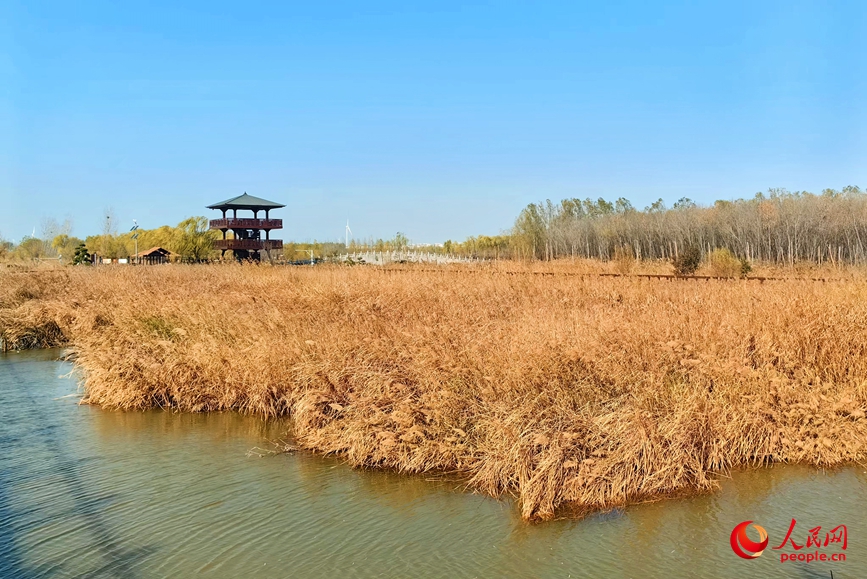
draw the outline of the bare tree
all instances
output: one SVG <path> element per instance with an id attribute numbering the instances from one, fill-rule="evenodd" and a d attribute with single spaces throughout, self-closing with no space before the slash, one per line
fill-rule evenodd
<path id="1" fill-rule="evenodd" d="M 40 223 L 40 233 L 39 238 L 43 244 L 42 255 L 46 257 L 58 257 L 58 252 L 53 241 L 59 236 L 70 236 L 72 229 L 72 221 L 68 218 L 61 223 L 52 217 L 43 217 Z"/>
<path id="2" fill-rule="evenodd" d="M 557 204 L 548 201 L 528 205 L 518 217 L 513 227 L 511 249 L 513 256 L 546 259 L 580 256 L 589 258 L 610 259 L 616 247 L 629 245 L 640 259 L 669 259 L 677 257 L 682 247 L 696 247 L 705 255 L 716 248 L 724 248 L 741 258 L 791 264 L 801 261 L 863 263 L 867 258 L 867 194 L 857 187 L 849 186 L 840 191 L 826 189 L 821 194 L 772 188 L 767 194 L 758 193 L 753 198 L 717 202 L 710 206 L 700 206 L 684 196 L 668 209 L 661 199 L 639 212 L 623 197 L 612 203 L 602 199 L 566 199 Z"/>
<path id="3" fill-rule="evenodd" d="M 100 254 L 104 257 L 114 258 L 119 256 L 117 255 L 118 244 L 115 239 L 117 232 L 117 218 L 113 207 L 109 206 L 104 208 L 103 215 L 102 232 L 99 245 L 100 249 Z"/>

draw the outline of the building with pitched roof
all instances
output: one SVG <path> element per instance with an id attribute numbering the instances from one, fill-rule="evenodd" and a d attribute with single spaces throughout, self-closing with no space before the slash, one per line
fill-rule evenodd
<path id="1" fill-rule="evenodd" d="M 210 206 L 207 208 L 222 211 L 222 219 L 210 220 L 210 228 L 221 231 L 222 239 L 215 241 L 215 248 L 221 250 L 221 256 L 225 256 L 226 251 L 232 251 L 235 258 L 240 260 L 247 259 L 260 260 L 262 251 L 267 252 L 269 259 L 271 250 L 280 250 L 283 246 L 282 240 L 270 238 L 270 232 L 275 229 L 282 229 L 282 219 L 270 219 L 270 210 L 286 207 L 284 205 L 253 196 L 244 194 Z M 253 212 L 253 217 L 238 217 L 238 210 Z M 264 212 L 264 219 L 259 218 L 259 212 Z M 228 231 L 232 231 L 232 239 L 227 236 Z M 231 211 L 231 216 L 227 213 Z"/>
<path id="2" fill-rule="evenodd" d="M 141 252 L 135 256 L 135 263 L 146 264 L 150 265 L 168 263 L 174 255 L 173 253 L 159 246 L 156 246 Z"/>

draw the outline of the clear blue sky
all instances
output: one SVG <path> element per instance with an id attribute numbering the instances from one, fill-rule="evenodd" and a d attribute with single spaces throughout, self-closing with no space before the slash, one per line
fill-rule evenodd
<path id="1" fill-rule="evenodd" d="M 113 207 L 123 231 L 135 217 L 143 227 L 173 224 L 192 214 L 211 215 L 203 206 L 245 192 L 286 203 L 284 239 L 341 239 L 348 216 L 356 236 L 390 237 L 400 230 L 419 243 L 506 230 L 523 205 L 544 198 L 625 196 L 640 208 L 661 196 L 669 203 L 685 195 L 700 202 L 748 196 L 771 187 L 813 190 L 867 184 L 867 2 L 488 2 L 436 3 L 320 2 L 51 2 L 0 0 L 0 235 L 18 240 L 46 217 L 73 218 L 78 236 L 99 232 L 104 208 Z"/>

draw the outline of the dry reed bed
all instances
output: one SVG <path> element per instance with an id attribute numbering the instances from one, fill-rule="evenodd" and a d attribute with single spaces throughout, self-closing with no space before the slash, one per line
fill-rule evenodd
<path id="1" fill-rule="evenodd" d="M 365 268 L 171 267 L 61 271 L 0 277 L 0 329 L 10 343 L 21 337 L 24 345 L 64 335 L 74 347 L 88 402 L 116 409 L 172 408 L 187 411 L 234 409 L 266 416 L 292 414 L 298 443 L 319 452 L 338 453 L 354 466 L 390 468 L 406 472 L 447 471 L 466 477 L 471 488 L 494 495 L 515 493 L 525 519 L 548 519 L 566 511 L 585 512 L 678 493 L 712 491 L 718 474 L 735 466 L 794 460 L 824 466 L 863 460 L 867 449 L 867 286 L 862 282 L 691 282 L 614 278 L 384 271 Z"/>

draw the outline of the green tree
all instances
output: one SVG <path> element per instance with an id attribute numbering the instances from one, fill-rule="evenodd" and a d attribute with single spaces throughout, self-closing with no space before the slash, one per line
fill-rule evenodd
<path id="1" fill-rule="evenodd" d="M 45 245 L 41 239 L 33 237 L 27 237 L 18 245 L 15 251 L 16 257 L 23 260 L 33 260 L 42 258 L 45 254 L 44 251 Z"/>
<path id="2" fill-rule="evenodd" d="M 401 232 L 397 232 L 394 238 L 388 241 L 387 243 L 390 249 L 400 251 L 404 250 L 408 247 L 409 243 L 409 239 L 405 234 Z"/>
<path id="3" fill-rule="evenodd" d="M 601 215 L 607 215 L 615 212 L 615 205 L 601 197 L 598 199 L 596 204 L 597 208 L 597 212 Z"/>
<path id="4" fill-rule="evenodd" d="M 620 214 L 629 212 L 634 211 L 634 207 L 632 205 L 630 201 L 623 197 L 619 197 L 615 202 L 615 212 Z"/>
<path id="5" fill-rule="evenodd" d="M 92 257 L 88 251 L 85 244 L 82 242 L 75 247 L 74 254 L 72 260 L 72 265 L 91 265 L 92 261 Z"/>
<path id="6" fill-rule="evenodd" d="M 544 256 L 544 246 L 545 226 L 539 206 L 534 203 L 530 203 L 526 208 L 521 211 L 515 223 L 513 231 L 513 242 L 519 252 L 524 258 L 528 257 L 533 258 L 538 257 L 540 253 Z"/>
<path id="7" fill-rule="evenodd" d="M 180 255 L 182 259 L 194 261 L 202 261 L 210 257 L 213 250 L 213 244 L 217 237 L 217 231 L 209 229 L 209 222 L 205 216 L 196 216 L 187 219 L 178 224 L 173 241 L 174 250 Z"/>
<path id="8" fill-rule="evenodd" d="M 82 240 L 76 237 L 72 237 L 67 234 L 59 234 L 52 239 L 51 246 L 60 256 L 62 263 L 69 263 L 72 261 L 78 247 L 78 246 L 84 244 Z"/>
<path id="9" fill-rule="evenodd" d="M 660 198 L 649 206 L 645 210 L 645 212 L 650 213 L 662 213 L 666 211 L 666 207 L 665 203 L 662 198 Z"/>
<path id="10" fill-rule="evenodd" d="M 690 209 L 696 207 L 696 203 L 688 197 L 683 197 L 673 204 L 673 209 Z"/>
<path id="11" fill-rule="evenodd" d="M 86 245 L 89 247 L 99 248 L 96 252 L 100 257 L 115 259 L 128 257 L 132 252 L 132 243 L 130 239 L 123 235 L 103 234 L 102 235 L 88 236 L 85 240 Z"/>
<path id="12" fill-rule="evenodd" d="M 716 248 L 708 256 L 708 261 L 713 275 L 720 277 L 731 278 L 737 277 L 741 274 L 742 268 L 742 263 L 731 251 L 726 248 Z"/>
<path id="13" fill-rule="evenodd" d="M 11 242 L 5 239 L 0 234 L 0 260 L 4 260 L 8 258 L 12 253 L 14 249 L 14 244 Z"/>
<path id="14" fill-rule="evenodd" d="M 691 244 L 684 247 L 680 253 L 674 258 L 673 263 L 676 275 L 681 276 L 693 275 L 697 270 L 701 262 L 701 250 L 696 246 Z"/>

